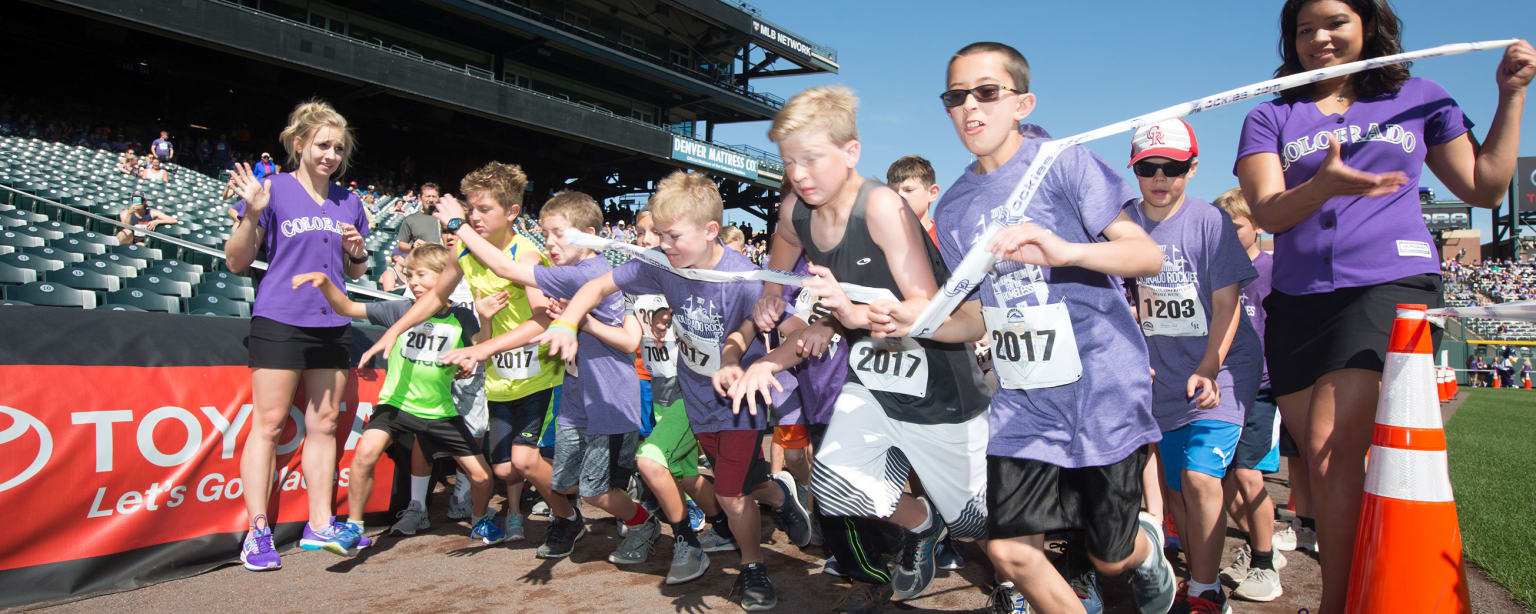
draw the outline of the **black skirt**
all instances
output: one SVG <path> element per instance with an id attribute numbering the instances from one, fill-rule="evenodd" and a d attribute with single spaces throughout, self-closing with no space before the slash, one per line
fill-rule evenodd
<path id="1" fill-rule="evenodd" d="M 331 327 L 296 327 L 263 317 L 252 317 L 251 330 L 248 340 L 249 366 L 253 368 L 294 369 L 348 369 L 351 365 L 351 325 Z"/>
<path id="2" fill-rule="evenodd" d="M 1341 369 L 1362 369 L 1382 371 L 1397 304 L 1421 304 L 1433 308 L 1443 306 L 1442 278 L 1436 274 L 1422 274 L 1371 286 L 1343 288 L 1326 293 L 1291 295 L 1275 290 L 1263 301 L 1266 312 L 1265 351 L 1273 394 L 1278 397 L 1311 387 L 1322 375 Z M 1435 327 L 1433 340 L 1437 353 L 1442 331 Z"/>

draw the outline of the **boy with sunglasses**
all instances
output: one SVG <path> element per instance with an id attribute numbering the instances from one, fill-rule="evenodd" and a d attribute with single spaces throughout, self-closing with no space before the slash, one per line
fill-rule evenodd
<path id="1" fill-rule="evenodd" d="M 1158 274 L 1137 278 L 1137 312 L 1154 371 L 1152 411 L 1164 436 L 1159 446 L 1167 492 L 1166 506 L 1182 540 L 1191 571 L 1187 594 L 1175 604 L 1173 612 L 1230 612 L 1218 577 L 1225 524 L 1222 481 L 1238 444 L 1247 411 L 1254 404 L 1263 361 L 1257 335 L 1239 311 L 1239 287 L 1258 276 L 1227 214 L 1209 203 L 1185 195 L 1185 186 L 1197 167 L 1198 145 L 1193 131 L 1184 120 L 1174 119 L 1140 128 L 1133 134 L 1130 163 L 1139 181 L 1143 199 L 1128 211 L 1163 251 L 1163 264 Z"/>

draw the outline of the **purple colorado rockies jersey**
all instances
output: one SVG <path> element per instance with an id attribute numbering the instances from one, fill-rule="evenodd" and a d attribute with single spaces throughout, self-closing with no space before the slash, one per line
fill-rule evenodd
<path id="1" fill-rule="evenodd" d="M 261 211 L 258 223 L 264 230 L 263 246 L 269 266 L 257 289 L 252 314 L 296 327 L 333 327 L 347 325 L 351 319 L 333 312 L 320 290 L 307 286 L 297 289 L 291 287 L 291 277 L 302 273 L 323 272 L 336 287 L 344 287 L 344 269 L 347 258 L 341 246 L 342 224 L 353 224 L 365 238 L 369 233 L 368 220 L 358 196 L 328 182 L 325 201 L 317 204 L 293 175 L 283 173 L 269 177 L 271 194 L 268 206 Z M 245 212 L 245 204 L 242 200 L 235 206 L 238 211 Z"/>

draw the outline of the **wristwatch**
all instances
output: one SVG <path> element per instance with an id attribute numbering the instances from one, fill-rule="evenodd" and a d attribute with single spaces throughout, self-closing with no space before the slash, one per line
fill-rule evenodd
<path id="1" fill-rule="evenodd" d="M 367 263 L 369 258 L 365 257 L 361 258 L 354 257 L 349 254 L 347 254 L 348 259 L 355 264 L 360 264 Z"/>
<path id="2" fill-rule="evenodd" d="M 466 221 L 462 218 L 453 218 L 446 225 L 446 230 L 454 234 Z"/>

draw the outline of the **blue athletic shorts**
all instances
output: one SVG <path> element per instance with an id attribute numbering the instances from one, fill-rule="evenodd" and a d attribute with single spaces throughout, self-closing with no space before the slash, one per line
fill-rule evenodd
<path id="1" fill-rule="evenodd" d="M 1165 480 L 1171 490 L 1180 491 L 1182 470 L 1187 469 L 1222 479 L 1231 463 L 1242 432 L 1242 426 L 1213 420 L 1199 420 L 1172 431 L 1164 432 L 1158 447 L 1163 467 Z"/>

